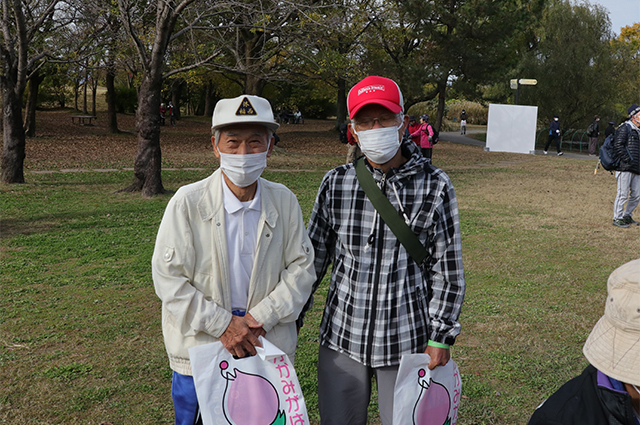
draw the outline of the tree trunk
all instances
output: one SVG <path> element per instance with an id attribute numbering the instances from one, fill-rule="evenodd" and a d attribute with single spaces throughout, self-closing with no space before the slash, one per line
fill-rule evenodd
<path id="1" fill-rule="evenodd" d="M 213 111 L 216 103 L 216 91 L 213 84 L 211 80 L 209 80 L 206 87 L 205 100 L 205 104 L 204 115 L 210 117 L 213 115 Z"/>
<path id="2" fill-rule="evenodd" d="M 264 80 L 254 75 L 246 74 L 245 77 L 245 87 L 244 94 L 262 96 L 262 92 L 265 84 Z"/>
<path id="3" fill-rule="evenodd" d="M 15 84 L 6 77 L 0 78 L 3 82 L 3 132 L 2 181 L 6 183 L 24 183 L 24 174 L 23 169 L 25 154 L 25 135 L 22 118 L 22 96 L 16 95 L 15 88 Z"/>
<path id="4" fill-rule="evenodd" d="M 335 129 L 339 131 L 340 124 L 344 123 L 348 118 L 348 114 L 346 100 L 347 91 L 346 90 L 346 83 L 345 79 L 341 77 L 338 80 L 337 106 L 337 116 Z"/>
<path id="5" fill-rule="evenodd" d="M 158 113 L 161 101 L 161 76 L 153 78 L 146 72 L 139 90 L 138 107 L 136 114 L 136 126 L 138 134 L 138 148 L 134 168 L 134 182 L 122 191 L 130 192 L 141 191 L 143 196 L 148 197 L 165 193 L 161 177 L 160 119 Z"/>
<path id="6" fill-rule="evenodd" d="M 39 71 L 35 71 L 29 80 L 29 84 L 28 89 L 29 93 L 26 108 L 26 117 L 24 125 L 25 135 L 28 137 L 35 137 L 36 133 L 36 112 L 39 87 L 45 77 L 40 75 Z"/>
<path id="7" fill-rule="evenodd" d="M 87 98 L 88 78 L 88 72 L 85 72 L 85 76 L 83 90 L 83 112 L 85 115 L 88 114 L 87 102 Z"/>
<path id="8" fill-rule="evenodd" d="M 77 80 L 74 80 L 74 107 L 76 111 L 79 111 L 78 104 L 79 88 L 80 86 L 79 79 L 75 79 Z"/>
<path id="9" fill-rule="evenodd" d="M 181 106 L 182 92 L 185 85 L 186 81 L 182 79 L 177 79 L 173 81 L 171 93 L 172 98 L 172 102 L 174 106 L 174 114 L 176 121 L 181 120 Z"/>
<path id="10" fill-rule="evenodd" d="M 92 78 L 92 82 L 91 86 L 92 90 L 92 115 L 97 118 L 96 103 L 96 98 L 97 92 L 98 80 L 94 78 Z"/>
<path id="11" fill-rule="evenodd" d="M 438 83 L 438 104 L 436 118 L 434 125 L 439 132 L 442 127 L 442 123 L 444 114 L 445 107 L 446 93 L 446 87 L 447 77 L 444 80 Z"/>
<path id="12" fill-rule="evenodd" d="M 117 121 L 116 105 L 115 96 L 115 86 L 114 82 L 115 78 L 115 68 L 111 65 L 109 65 L 106 75 L 107 102 L 108 112 L 108 117 L 107 117 L 109 132 L 113 134 L 119 133 Z"/>

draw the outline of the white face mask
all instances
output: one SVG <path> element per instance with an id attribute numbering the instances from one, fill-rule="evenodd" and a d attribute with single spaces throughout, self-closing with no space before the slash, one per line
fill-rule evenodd
<path id="1" fill-rule="evenodd" d="M 358 136 L 360 147 L 362 151 L 368 159 L 377 164 L 384 164 L 393 158 L 399 149 L 400 144 L 399 127 L 394 126 L 392 127 L 386 127 L 367 130 L 358 132 L 354 130 L 355 134 Z"/>
<path id="2" fill-rule="evenodd" d="M 246 187 L 257 181 L 263 171 L 266 167 L 267 151 L 254 154 L 228 154 L 220 152 L 220 167 L 224 173 L 231 181 L 235 185 L 242 188 Z"/>

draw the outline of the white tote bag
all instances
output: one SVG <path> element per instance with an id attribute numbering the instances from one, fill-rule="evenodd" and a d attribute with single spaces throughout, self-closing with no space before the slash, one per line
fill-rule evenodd
<path id="1" fill-rule="evenodd" d="M 256 347 L 258 355 L 237 360 L 226 350 L 221 342 L 217 342 L 188 349 L 198 401 L 204 425 L 309 425 L 305 402 L 295 370 L 287 355 L 261 336 L 262 347 Z"/>
<path id="2" fill-rule="evenodd" d="M 431 357 L 427 354 L 402 355 L 396 381 L 394 393 L 393 425 L 456 425 L 461 394 L 462 384 L 459 371 L 455 362 L 451 360 L 444 366 L 440 366 L 432 370 L 427 369 Z"/>

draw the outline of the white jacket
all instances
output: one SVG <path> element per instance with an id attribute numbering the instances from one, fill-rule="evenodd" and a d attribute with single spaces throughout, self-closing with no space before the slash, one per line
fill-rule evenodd
<path id="1" fill-rule="evenodd" d="M 217 170 L 208 178 L 180 188 L 169 202 L 160 225 L 152 261 L 153 280 L 157 294 L 162 301 L 162 324 L 165 343 L 172 370 L 184 375 L 192 375 L 188 352 L 189 347 L 215 342 L 225 331 L 231 320 L 231 307 L 227 248 L 221 171 Z M 260 179 L 261 191 L 261 215 L 258 225 L 258 240 L 248 296 L 248 311 L 258 322 L 263 323 L 267 339 L 289 355 L 293 359 L 297 341 L 295 321 L 310 295 L 316 276 L 314 268 L 314 252 L 305 228 L 300 207 L 294 194 L 283 185 Z"/>

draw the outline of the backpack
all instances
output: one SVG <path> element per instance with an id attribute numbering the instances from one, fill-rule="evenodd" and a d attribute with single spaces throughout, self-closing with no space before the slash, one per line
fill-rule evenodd
<path id="1" fill-rule="evenodd" d="M 613 171 L 617 169 L 620 163 L 620 159 L 616 157 L 613 147 L 614 135 L 615 134 L 611 134 L 605 138 L 604 142 L 599 151 L 600 163 L 605 170 L 609 171 Z"/>
<path id="2" fill-rule="evenodd" d="M 431 124 L 428 124 L 429 128 L 430 126 L 433 132 L 433 135 L 431 139 L 432 145 L 434 145 L 438 143 L 439 139 L 439 131 L 434 128 Z M 427 133 L 429 132 L 424 132 Z"/>
<path id="3" fill-rule="evenodd" d="M 590 137 L 595 137 L 595 121 L 588 126 L 586 134 Z"/>
<path id="4" fill-rule="evenodd" d="M 347 134 L 348 128 L 348 123 L 341 123 L 339 127 L 339 136 L 340 142 L 344 144 L 348 144 L 348 138 Z"/>
<path id="5" fill-rule="evenodd" d="M 433 133 L 432 140 L 432 144 L 434 145 L 438 143 L 439 139 L 439 131 L 437 130 L 432 126 Z"/>

